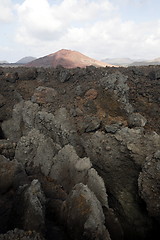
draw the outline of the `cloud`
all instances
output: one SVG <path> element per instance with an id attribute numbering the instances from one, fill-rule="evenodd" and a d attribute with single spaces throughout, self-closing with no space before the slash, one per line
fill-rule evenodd
<path id="1" fill-rule="evenodd" d="M 109 1 L 103 0 L 94 1 L 84 0 L 79 1 L 77 0 L 64 0 L 57 4 L 51 4 L 46 0 L 39 0 L 37 5 L 37 0 L 25 0 L 21 5 L 17 5 L 17 10 L 19 18 L 20 26 L 17 36 L 17 40 L 22 41 L 24 39 L 26 43 L 32 43 L 39 40 L 45 41 L 50 40 L 48 41 L 53 41 L 58 39 L 62 36 L 67 33 L 70 28 L 74 26 L 80 26 L 84 25 L 91 24 L 97 20 L 97 18 L 105 18 L 112 8 L 112 6 Z"/>
<path id="2" fill-rule="evenodd" d="M 6 23 L 11 21 L 13 16 L 13 11 L 12 13 L 13 9 L 13 5 L 10 0 L 0 0 L 0 12 L 1 10 L 0 17 L 0 23 L 6 22 Z"/>
<path id="3" fill-rule="evenodd" d="M 35 56 L 42 56 L 63 48 L 74 49 L 95 58 L 102 59 L 106 57 L 135 57 L 133 58 L 150 57 L 160 55 L 160 49 L 158 53 L 160 42 L 160 21 L 151 22 L 137 23 L 133 21 L 125 21 L 121 19 L 121 15 L 116 6 L 112 4 L 112 1 L 106 0 L 64 0 L 58 1 L 36 0 L 26 0 L 21 4 L 17 5 L 16 8 L 19 20 L 19 25 L 16 36 L 16 40 L 23 45 L 29 46 Z"/>

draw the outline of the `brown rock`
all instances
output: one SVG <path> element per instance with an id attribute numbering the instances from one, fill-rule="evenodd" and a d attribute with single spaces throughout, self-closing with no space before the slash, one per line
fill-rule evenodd
<path id="1" fill-rule="evenodd" d="M 97 98 L 98 94 L 98 92 L 94 89 L 90 89 L 85 93 L 85 97 L 91 100 L 93 100 Z"/>

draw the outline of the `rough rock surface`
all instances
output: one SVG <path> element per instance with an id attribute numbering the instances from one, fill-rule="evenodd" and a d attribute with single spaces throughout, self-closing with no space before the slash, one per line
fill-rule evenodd
<path id="1" fill-rule="evenodd" d="M 0 240 L 44 240 L 44 238 L 37 233 L 33 231 L 25 231 L 18 229 L 13 229 L 15 230 L 8 231 L 8 232 L 4 234 L 0 234 Z"/>
<path id="2" fill-rule="evenodd" d="M 43 174 L 48 175 L 50 171 L 52 164 L 53 158 L 58 151 L 60 150 L 60 146 L 58 144 L 54 143 L 52 139 L 48 137 L 46 137 L 37 130 L 35 129 L 34 129 L 29 132 L 27 136 L 23 136 L 18 143 L 16 149 L 15 154 L 15 158 L 25 166 L 27 166 L 40 167 Z"/>
<path id="3" fill-rule="evenodd" d="M 13 141 L 18 141 L 21 136 L 21 127 L 20 129 L 22 116 L 23 103 L 24 105 L 23 101 L 19 103 L 13 108 L 12 118 L 7 120 L 2 123 L 2 130 L 4 133 L 5 138 L 7 138 Z"/>
<path id="4" fill-rule="evenodd" d="M 50 103 L 54 101 L 55 100 L 54 98 L 57 94 L 57 92 L 52 88 L 45 87 L 41 86 L 39 86 L 35 91 L 33 96 L 32 97 L 32 102 L 34 102 L 40 104 Z"/>
<path id="5" fill-rule="evenodd" d="M 13 203 L 15 189 L 16 189 L 20 186 L 21 186 L 27 182 L 26 175 L 22 165 L 15 160 L 10 161 L 10 160 L 1 155 L 0 156 L 0 233 L 5 233 L 8 229 L 9 221 L 10 221 Z"/>
<path id="6" fill-rule="evenodd" d="M 8 191 L 11 187 L 13 187 L 16 177 L 21 173 L 25 173 L 23 171 L 23 168 L 20 163 L 19 163 L 15 160 L 11 161 L 3 156 L 1 154 L 0 157 L 0 193 L 4 193 Z"/>
<path id="7" fill-rule="evenodd" d="M 6 158 L 13 159 L 15 154 L 16 143 L 12 142 L 8 140 L 0 139 L 0 154 L 6 157 Z"/>
<path id="8" fill-rule="evenodd" d="M 39 181 L 36 179 L 34 179 L 31 183 L 31 184 L 27 189 L 24 185 L 24 189 L 22 188 L 20 189 L 22 196 L 20 196 L 21 204 L 22 204 L 24 208 L 23 211 L 23 215 L 21 219 L 22 222 L 23 220 L 23 229 L 28 230 L 35 230 L 36 232 L 43 233 L 43 232 L 45 229 L 45 197 L 40 185 Z"/>
<path id="9" fill-rule="evenodd" d="M 147 209 L 150 215 L 151 216 L 157 218 L 160 223 L 160 150 L 159 150 L 152 155 L 147 157 L 139 177 L 138 184 L 139 182 L 139 190 L 142 197 L 146 203 L 147 205 Z"/>
<path id="10" fill-rule="evenodd" d="M 147 121 L 146 118 L 144 118 L 141 114 L 137 113 L 132 113 L 134 114 L 129 115 L 128 121 L 128 125 L 131 127 L 144 127 L 145 126 Z"/>
<path id="11" fill-rule="evenodd" d="M 99 239 L 110 240 L 110 238 L 109 234 L 104 225 L 105 221 L 105 219 L 102 208 L 100 203 L 95 196 L 93 192 L 91 192 L 87 186 L 80 183 L 75 186 L 64 203 L 63 206 L 62 211 L 65 216 L 68 228 L 74 231 L 73 239 L 92 239 L 97 240 Z M 78 224 L 78 229 L 77 227 Z"/>
<path id="12" fill-rule="evenodd" d="M 85 150 L 90 158 L 93 165 L 97 170 L 102 177 L 104 181 L 109 194 L 112 205 L 110 206 L 119 205 L 117 213 L 121 215 L 120 218 L 125 215 L 125 221 L 119 221 L 122 223 L 125 230 L 129 234 L 131 227 L 135 229 L 134 234 L 141 235 L 143 238 L 143 232 L 150 230 L 150 221 L 145 211 L 140 208 L 141 200 L 138 195 L 137 188 L 138 176 L 142 165 L 145 161 L 146 156 L 150 155 L 152 153 L 157 149 L 158 151 L 160 144 L 160 136 L 155 133 L 151 135 L 145 134 L 144 129 L 135 129 L 123 128 L 114 134 L 106 134 L 102 132 L 98 131 L 93 134 L 83 136 Z M 140 230 L 137 226 L 141 226 Z M 132 226 L 129 224 L 132 223 Z M 133 238 L 133 232 L 132 235 Z"/>
<path id="13" fill-rule="evenodd" d="M 123 105 L 123 107 L 128 113 L 132 113 L 133 112 L 133 108 L 131 104 L 129 103 L 128 94 L 129 87 L 127 83 L 127 76 L 123 74 L 118 71 L 115 71 L 117 72 L 108 75 L 108 74 L 100 80 L 100 85 L 105 88 L 105 90 L 113 91 L 115 95 L 118 99 Z"/>
<path id="14" fill-rule="evenodd" d="M 96 195 L 97 199 L 101 202 L 102 206 L 108 207 L 108 199 L 104 183 L 101 177 L 97 174 L 96 170 L 92 168 L 92 165 L 89 159 L 90 158 L 79 158 L 76 152 L 72 146 L 68 145 L 66 145 L 63 149 L 59 151 L 57 155 L 54 157 L 49 176 L 58 181 L 64 188 L 67 192 L 70 192 L 75 185 L 79 183 L 83 183 L 87 185 L 90 189 Z"/>
<path id="15" fill-rule="evenodd" d="M 81 235 L 90 234 L 86 238 L 101 239 L 100 229 L 106 229 L 107 237 L 113 240 L 141 240 L 156 239 L 155 233 L 160 234 L 159 189 L 159 173 L 160 129 L 159 118 L 160 112 L 159 85 L 159 66 L 151 66 L 147 67 L 105 68 L 86 67 L 85 69 L 67 69 L 60 67 L 47 69 L 39 68 L 0 68 L 0 155 L 0 172 L 0 233 L 4 233 L 15 228 L 25 229 L 24 214 L 28 209 L 29 215 L 36 212 L 33 204 L 29 204 L 29 208 L 22 207 L 22 202 L 31 203 L 31 199 L 36 199 L 34 203 L 38 203 L 38 198 L 31 187 L 34 179 L 38 179 L 46 200 L 43 204 L 39 203 L 46 210 L 45 219 L 39 223 L 42 227 L 44 238 L 48 240 L 54 238 L 65 239 L 68 233 L 72 240 L 78 233 L 78 227 L 71 225 L 74 218 L 79 223 Z M 76 189 L 79 189 L 85 199 L 89 196 L 89 201 L 79 205 L 79 209 L 84 208 L 90 209 L 93 216 L 97 216 L 98 230 L 98 236 L 94 235 L 97 222 L 89 222 L 88 228 L 83 227 L 90 215 L 83 215 L 79 210 L 77 219 L 75 215 L 76 207 L 71 210 L 69 206 L 77 206 L 77 199 L 81 199 Z M 38 231 L 37 223 L 33 215 L 32 229 Z M 31 194 L 32 198 L 24 196 L 29 189 Z M 86 188 L 86 195 L 83 193 Z"/>

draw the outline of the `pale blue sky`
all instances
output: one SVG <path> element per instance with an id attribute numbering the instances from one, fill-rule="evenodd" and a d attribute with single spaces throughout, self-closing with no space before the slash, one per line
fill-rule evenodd
<path id="1" fill-rule="evenodd" d="M 14 62 L 25 56 L 31 56 L 38 57 L 46 55 L 64 48 L 75 50 L 79 51 L 91 57 L 99 59 L 118 57 L 143 58 L 149 59 L 153 58 L 160 57 L 160 18 L 159 14 L 160 10 L 160 1 L 156 0 L 56 0 L 0 0 L 0 8 L 1 12 L 0 19 L 0 60 L 6 60 L 10 62 Z"/>
<path id="2" fill-rule="evenodd" d="M 137 22 L 151 21 L 160 19 L 159 10 L 160 12 L 160 1 L 158 0 L 112 0 L 112 4 L 113 3 L 118 7 L 121 17 L 124 21 L 129 20 L 131 20 Z"/>

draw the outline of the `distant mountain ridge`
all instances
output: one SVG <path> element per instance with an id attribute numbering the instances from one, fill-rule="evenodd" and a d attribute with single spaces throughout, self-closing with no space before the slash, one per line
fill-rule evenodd
<path id="1" fill-rule="evenodd" d="M 26 64 L 36 59 L 37 58 L 30 56 L 26 56 L 28 57 L 25 57 L 16 62 L 16 64 Z"/>
<path id="2" fill-rule="evenodd" d="M 106 58 L 100 61 L 96 60 L 85 55 L 79 52 L 65 49 L 63 49 L 54 53 L 47 55 L 43 57 L 37 58 L 30 56 L 24 57 L 14 63 L 11 63 L 7 61 L 3 60 L 0 61 L 0 66 L 9 66 L 14 67 L 24 65 L 28 67 L 55 67 L 59 65 L 60 65 L 66 68 L 74 68 L 79 67 L 84 68 L 84 67 L 92 65 L 96 67 L 105 67 L 107 66 L 112 67 L 112 66 L 116 67 L 120 66 L 124 67 L 133 66 L 143 66 L 156 65 L 160 65 L 160 57 L 155 58 L 150 60 L 144 59 L 119 58 Z"/>
<path id="3" fill-rule="evenodd" d="M 124 65 L 123 66 L 131 64 L 133 61 L 132 59 L 128 58 L 107 58 L 101 61 L 106 62 L 110 64 L 117 65 L 122 65 L 120 66 Z"/>
<path id="4" fill-rule="evenodd" d="M 51 54 L 37 59 L 27 64 L 26 65 L 26 66 L 31 67 L 55 67 L 59 65 L 60 65 L 66 68 L 77 68 L 75 67 L 85 68 L 86 66 L 90 66 L 92 65 L 96 67 L 104 67 L 108 66 L 112 67 L 113 66 L 112 64 L 108 64 L 91 58 L 79 52 L 65 49 L 63 49 Z"/>
<path id="5" fill-rule="evenodd" d="M 156 58 L 151 60 L 141 59 L 139 59 L 135 60 L 137 59 L 123 58 L 107 58 L 103 60 L 101 60 L 110 64 L 111 64 L 119 66 L 125 66 L 123 67 L 132 66 L 141 66 L 156 65 L 160 65 L 160 58 Z"/>

